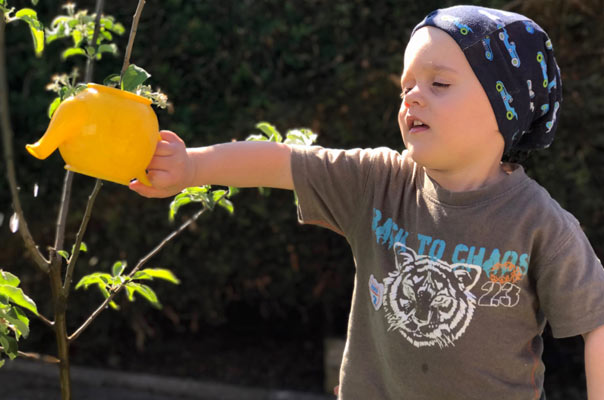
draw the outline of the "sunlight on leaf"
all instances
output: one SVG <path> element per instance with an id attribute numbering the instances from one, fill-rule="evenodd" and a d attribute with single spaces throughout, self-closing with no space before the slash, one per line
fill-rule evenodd
<path id="1" fill-rule="evenodd" d="M 155 268 L 147 268 L 149 269 L 144 269 L 139 272 L 133 276 L 133 279 L 150 279 L 146 277 L 161 279 L 168 281 L 175 284 L 180 284 L 180 280 L 173 274 L 173 272 L 167 269 Z M 137 277 L 138 273 L 141 274 Z"/>

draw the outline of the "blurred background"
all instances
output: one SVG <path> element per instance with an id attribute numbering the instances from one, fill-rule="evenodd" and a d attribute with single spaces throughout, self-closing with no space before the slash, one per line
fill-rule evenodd
<path id="1" fill-rule="evenodd" d="M 161 128 L 176 131 L 191 147 L 246 138 L 258 121 L 269 121 L 282 131 L 305 126 L 319 134 L 319 145 L 342 148 L 387 146 L 403 150 L 397 123 L 403 52 L 413 26 L 433 9 L 456 4 L 451 1 L 369 0 L 148 0 L 141 18 L 131 61 L 153 74 L 149 82 L 168 94 L 172 107 L 157 112 Z M 72 345 L 73 364 L 184 377 L 271 388 L 323 391 L 325 342 L 345 336 L 355 266 L 345 239 L 327 230 L 298 224 L 293 194 L 275 189 L 266 197 L 249 188 L 234 198 L 235 215 L 218 210 L 204 216 L 150 262 L 149 267 L 171 268 L 183 282 L 178 286 L 158 282 L 153 285 L 164 307 L 159 312 L 140 300 L 132 304 L 120 297 L 121 312 L 108 310 Z M 578 218 L 601 259 L 604 252 L 604 2 L 600 0 L 542 0 L 504 1 L 466 2 L 520 12 L 532 18 L 550 34 L 562 73 L 564 98 L 557 137 L 550 149 L 532 154 L 525 164 L 528 174 L 548 189 L 555 199 Z M 48 124 L 47 109 L 55 94 L 44 90 L 54 73 L 69 73 L 76 66 L 83 76 L 85 59 L 73 57 L 63 62 L 59 56 L 66 43 L 51 42 L 41 58 L 34 57 L 29 30 L 24 23 L 7 26 L 7 52 L 10 103 L 21 196 L 32 233 L 43 250 L 52 243 L 64 172 L 58 151 L 43 163 L 27 154 L 23 146 L 38 140 Z M 178 225 L 168 223 L 168 200 L 145 200 L 118 184 L 105 183 L 98 197 L 86 238 L 89 252 L 81 254 L 75 279 L 94 271 L 108 271 L 116 260 L 127 260 L 132 266 Z M 4 163 L 0 163 L 0 199 L 0 267 L 18 275 L 43 314 L 52 315 L 47 280 L 24 255 L 22 240 L 7 227 L 12 211 Z M 583 339 L 554 340 L 546 329 L 546 390 L 549 398 L 570 399 L 584 397 Z M 70 248 L 95 180 L 76 173 L 66 240 Z M 79 290 L 72 294 L 69 312 L 71 330 L 75 329 L 102 300 L 100 292 Z M 30 338 L 20 343 L 22 350 L 54 354 L 53 334 L 33 319 Z M 120 51 L 117 57 L 107 55 L 95 66 L 95 82 L 120 71 L 128 33 L 116 39 Z M 106 1 L 105 14 L 112 15 L 129 30 L 137 1 Z M 35 7 L 44 25 L 63 12 L 61 1 L 43 0 Z M 195 213 L 195 205 L 181 208 L 176 223 Z M 94 0 L 80 0 L 76 6 L 94 11 Z M 25 0 L 10 2 L 18 8 L 32 5 Z"/>

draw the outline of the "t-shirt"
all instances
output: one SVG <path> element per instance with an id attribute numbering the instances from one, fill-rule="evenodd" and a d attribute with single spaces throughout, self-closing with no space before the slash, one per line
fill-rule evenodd
<path id="1" fill-rule="evenodd" d="M 368 150 L 331 150 L 315 146 L 292 149 L 292 170 L 295 190 L 298 196 L 300 221 L 330 228 L 344 235 L 351 247 L 355 262 L 355 281 L 344 356 L 340 373 L 340 400 L 493 399 L 543 399 L 544 366 L 541 359 L 543 345 L 541 335 L 547 320 L 555 337 L 572 336 L 588 332 L 604 324 L 604 270 L 575 218 L 563 208 L 517 164 L 500 182 L 474 191 L 450 192 L 439 186 L 406 154 L 383 148 Z"/>

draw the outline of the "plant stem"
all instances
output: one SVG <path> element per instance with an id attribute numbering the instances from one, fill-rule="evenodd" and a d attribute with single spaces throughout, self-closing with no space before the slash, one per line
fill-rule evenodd
<path id="1" fill-rule="evenodd" d="M 19 352 L 17 354 L 21 357 L 43 362 L 55 364 L 59 363 L 59 360 L 55 357 L 48 355 L 18 351 Z M 4 350 L 5 349 L 1 346 L 0 345 L 0 350 Z"/>
<path id="2" fill-rule="evenodd" d="M 96 47 L 96 42 L 99 34 L 100 28 L 100 22 L 102 11 L 104 7 L 104 0 L 97 0 L 95 11 L 96 16 L 95 17 L 95 25 L 91 46 Z M 94 57 L 89 57 L 87 60 L 85 72 L 85 82 L 87 83 L 92 82 L 94 69 Z"/>
<path id="3" fill-rule="evenodd" d="M 3 13 L 0 18 L 0 122 L 2 133 L 2 139 L 4 151 L 4 157 L 6 164 L 6 173 L 9 184 L 11 195 L 13 208 L 18 217 L 19 223 L 19 231 L 24 241 L 28 253 L 33 260 L 35 265 L 43 272 L 48 273 L 49 269 L 50 261 L 43 256 L 30 233 L 28 225 L 24 215 L 19 196 L 19 192 L 14 161 L 13 142 L 14 134 L 10 122 L 10 113 L 8 97 L 9 90 L 7 81 L 6 70 L 5 41 L 5 30 L 6 24 Z"/>
<path id="4" fill-rule="evenodd" d="M 132 51 L 133 45 L 137 30 L 141 14 L 146 1 L 144 0 L 139 0 L 135 13 L 133 17 L 133 22 L 131 28 L 130 33 L 123 64 L 120 76 L 120 86 L 121 88 L 122 79 L 124 74 L 130 63 L 130 59 Z"/>
<path id="5" fill-rule="evenodd" d="M 86 208 L 85 213 L 83 218 L 75 240 L 74 249 L 68 263 L 64 281 L 63 284 L 63 293 L 67 298 L 69 295 L 76 263 L 80 252 L 80 247 L 89 221 L 91 216 L 93 206 L 96 198 L 103 184 L 102 180 L 97 179 L 92 192 L 89 197 Z"/>
<path id="6" fill-rule="evenodd" d="M 148 254 L 141 258 L 137 264 L 127 276 L 127 278 L 132 278 L 132 276 L 154 256 L 160 252 L 162 248 L 183 231 L 192 223 L 197 220 L 200 216 L 208 210 L 205 206 L 190 218 L 177 229 L 165 238 L 152 250 Z M 125 279 L 124 282 L 114 289 L 109 296 L 69 338 L 69 342 L 76 340 L 81 334 L 100 314 L 123 288 L 130 279 Z"/>
<path id="7" fill-rule="evenodd" d="M 63 292 L 62 287 L 61 264 L 61 257 L 55 259 L 51 268 L 49 276 L 53 302 L 55 319 L 54 326 L 55 335 L 57 347 L 57 354 L 59 361 L 59 378 L 61 390 L 61 400 L 71 400 L 70 360 L 69 359 L 69 341 L 67 335 L 66 313 L 67 303 L 67 299 Z"/>

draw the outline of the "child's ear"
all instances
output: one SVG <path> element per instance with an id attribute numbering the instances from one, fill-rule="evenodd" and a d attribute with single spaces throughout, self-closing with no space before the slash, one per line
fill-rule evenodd
<path id="1" fill-rule="evenodd" d="M 469 291 L 475 286 L 479 279 L 482 272 L 482 268 L 476 265 L 468 264 L 453 264 L 451 267 L 453 272 L 459 281 L 463 286 L 465 291 Z"/>

